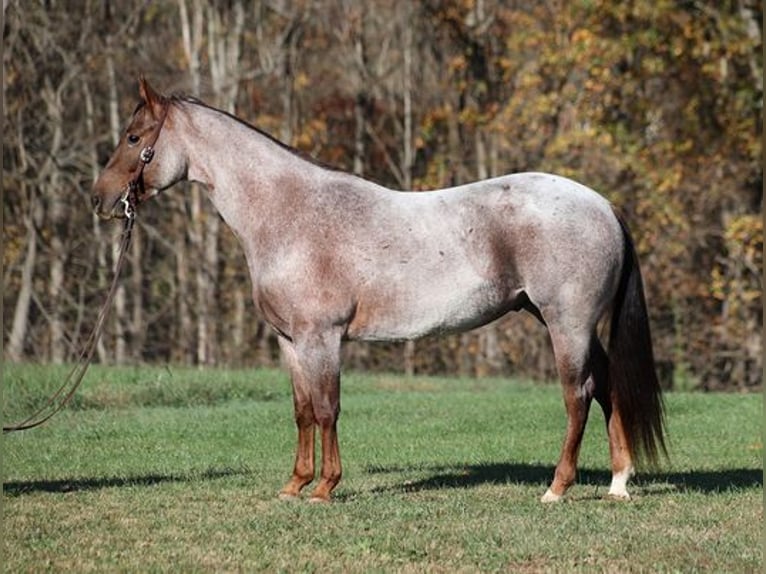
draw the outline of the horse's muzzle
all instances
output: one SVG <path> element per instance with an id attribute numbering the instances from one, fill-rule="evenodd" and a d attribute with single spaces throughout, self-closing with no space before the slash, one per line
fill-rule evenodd
<path id="1" fill-rule="evenodd" d="M 119 208 L 120 203 L 119 199 L 110 206 L 104 204 L 103 198 L 99 194 L 95 193 L 91 196 L 91 203 L 94 213 L 101 219 L 106 220 L 125 217 L 124 211 Z"/>
<path id="2" fill-rule="evenodd" d="M 91 197 L 91 203 L 93 210 L 96 214 L 100 214 L 100 207 L 102 203 L 101 197 L 97 194 L 93 194 Z"/>
<path id="3" fill-rule="evenodd" d="M 94 193 L 91 197 L 91 203 L 94 213 L 101 219 L 107 220 L 113 218 L 114 216 L 113 210 L 105 210 L 103 206 L 103 200 L 100 195 Z"/>

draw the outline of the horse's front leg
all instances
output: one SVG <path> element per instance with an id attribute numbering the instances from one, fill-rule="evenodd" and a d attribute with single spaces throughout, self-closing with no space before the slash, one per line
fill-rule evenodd
<path id="1" fill-rule="evenodd" d="M 341 479 L 342 470 L 337 433 L 337 421 L 339 413 L 339 399 L 328 401 L 325 407 L 321 407 L 323 414 L 317 414 L 321 433 L 322 455 L 322 466 L 320 474 L 320 480 L 311 496 L 311 502 L 329 502 L 331 493 Z M 329 394 L 337 394 L 332 390 Z M 335 385 L 338 390 L 340 385 Z"/>
<path id="2" fill-rule="evenodd" d="M 340 355 L 341 333 L 330 332 L 321 336 L 311 336 L 301 348 L 302 361 L 306 366 L 309 373 L 311 396 L 314 418 L 321 432 L 322 462 L 319 481 L 311 496 L 311 502 L 328 502 L 332 491 L 341 480 L 342 470 L 337 433 L 337 423 L 340 412 Z"/>
<path id="3" fill-rule="evenodd" d="M 298 497 L 302 488 L 314 480 L 315 468 L 315 422 L 311 399 L 311 393 L 306 381 L 301 372 L 294 346 L 287 340 L 280 337 L 279 342 L 290 373 L 293 390 L 295 420 L 298 432 L 298 440 L 293 473 L 290 479 L 280 492 L 280 499 L 292 499 Z"/>
<path id="4" fill-rule="evenodd" d="M 292 499 L 298 497 L 302 488 L 311 482 L 314 477 L 314 426 L 313 419 L 307 424 L 304 416 L 296 410 L 296 421 L 298 429 L 298 443 L 295 462 L 292 477 L 280 492 L 280 498 L 285 499 Z"/>
<path id="5" fill-rule="evenodd" d="M 321 434 L 322 458 L 320 480 L 311 496 L 311 502 L 325 502 L 330 500 L 331 493 L 340 481 L 342 472 L 337 433 L 337 422 L 340 410 L 340 333 L 330 331 L 297 335 L 293 342 L 282 339 L 280 343 L 292 375 L 296 420 L 298 428 L 298 447 L 293 475 L 281 493 L 281 497 L 294 497 L 314 478 L 314 427 L 318 424 Z"/>

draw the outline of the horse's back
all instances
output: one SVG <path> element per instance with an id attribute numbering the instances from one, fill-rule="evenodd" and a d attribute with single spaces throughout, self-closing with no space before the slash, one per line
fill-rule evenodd
<path id="1" fill-rule="evenodd" d="M 594 191 L 571 180 L 547 174 L 525 173 L 510 175 L 443 190 L 416 193 L 373 191 L 376 196 L 367 221 L 349 227 L 355 231 L 357 250 L 354 264 L 347 266 L 360 278 L 357 316 L 348 333 L 355 338 L 406 338 L 475 327 L 523 305 L 527 298 L 540 308 L 567 305 L 596 306 L 598 314 L 616 286 L 622 252 L 620 228 L 608 202 Z"/>
<path id="2" fill-rule="evenodd" d="M 444 192 L 452 192 L 461 197 L 458 201 L 469 201 L 471 197 L 480 201 L 485 201 L 489 205 L 502 206 L 512 209 L 518 209 L 523 216 L 537 217 L 544 223 L 548 222 L 552 225 L 571 224 L 577 217 L 598 215 L 610 220 L 614 219 L 611 206 L 607 199 L 592 189 L 571 179 L 558 175 L 539 172 L 524 172 L 502 176 L 442 190 Z"/>
<path id="3" fill-rule="evenodd" d="M 481 229 L 485 240 L 512 253 L 517 263 L 532 270 L 547 262 L 570 274 L 579 274 L 587 260 L 617 258 L 621 260 L 623 246 L 621 227 L 609 201 L 597 192 L 573 180 L 552 174 L 531 172 L 507 175 L 454 188 L 443 190 L 450 197 L 444 201 L 449 219 L 458 217 L 458 224 L 464 227 Z"/>

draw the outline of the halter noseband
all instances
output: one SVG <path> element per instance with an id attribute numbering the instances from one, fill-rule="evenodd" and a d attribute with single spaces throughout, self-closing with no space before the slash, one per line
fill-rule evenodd
<path id="1" fill-rule="evenodd" d="M 125 191 L 119 200 L 123 205 L 124 218 L 131 220 L 135 218 L 137 206 L 146 199 L 143 172 L 146 165 L 151 162 L 155 154 L 154 146 L 158 139 L 168 113 L 169 102 L 166 101 L 163 106 L 162 113 L 158 122 L 146 146 L 142 148 L 139 154 L 139 161 L 138 165 L 134 171 Z"/>

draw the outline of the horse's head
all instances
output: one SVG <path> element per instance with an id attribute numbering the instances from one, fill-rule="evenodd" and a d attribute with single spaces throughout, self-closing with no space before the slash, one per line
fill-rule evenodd
<path id="1" fill-rule="evenodd" d="M 94 184 L 92 202 L 95 211 L 101 218 L 126 217 L 128 209 L 134 209 L 136 204 L 177 182 L 184 175 L 184 162 L 178 150 L 171 145 L 170 122 L 166 121 L 171 104 L 169 99 L 154 91 L 142 76 L 139 82 L 141 101 L 134 112 L 112 156 Z"/>

